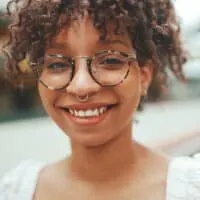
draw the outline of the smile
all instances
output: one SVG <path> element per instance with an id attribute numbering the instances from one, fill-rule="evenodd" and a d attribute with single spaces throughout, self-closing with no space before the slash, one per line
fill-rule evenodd
<path id="1" fill-rule="evenodd" d="M 105 120 L 110 115 L 113 108 L 117 106 L 119 104 L 76 104 L 74 105 L 70 105 L 62 107 L 60 107 L 66 119 L 78 125 L 83 125 L 87 126 L 91 125 L 95 125 Z"/>
<path id="2" fill-rule="evenodd" d="M 102 115 L 106 112 L 115 105 L 106 105 L 108 106 L 104 106 L 93 108 L 84 109 L 70 108 L 64 108 L 64 110 L 68 112 L 71 115 L 75 117 L 84 118 L 97 117 Z"/>
<path id="3" fill-rule="evenodd" d="M 108 110 L 108 107 L 107 106 L 103 106 L 103 107 L 92 109 L 83 110 L 69 109 L 69 113 L 74 116 L 77 117 L 82 117 L 80 118 L 85 117 L 93 117 L 102 115 L 102 114 Z"/>

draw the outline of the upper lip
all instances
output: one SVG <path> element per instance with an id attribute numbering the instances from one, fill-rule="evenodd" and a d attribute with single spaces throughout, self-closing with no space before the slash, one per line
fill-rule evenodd
<path id="1" fill-rule="evenodd" d="M 117 104 L 115 103 L 90 103 L 88 104 L 72 104 L 60 106 L 58 107 L 66 109 L 83 110 L 92 109 L 99 108 L 105 106 L 113 106 Z"/>

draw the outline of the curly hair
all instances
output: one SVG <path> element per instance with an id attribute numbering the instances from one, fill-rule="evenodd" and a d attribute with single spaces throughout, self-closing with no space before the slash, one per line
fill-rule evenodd
<path id="1" fill-rule="evenodd" d="M 8 50 L 6 54 L 7 60 L 5 67 L 7 74 L 14 76 L 20 74 L 19 62 L 29 57 L 29 62 L 36 62 L 44 57 L 45 50 L 51 43 L 51 39 L 58 34 L 61 28 L 69 24 L 72 20 L 76 20 L 78 15 L 84 15 L 85 9 L 89 13 L 94 25 L 100 32 L 100 39 L 104 40 L 107 34 L 106 23 L 111 20 L 116 25 L 115 30 L 115 34 L 121 34 L 125 30 L 128 32 L 134 49 L 135 49 L 139 66 L 142 67 L 148 60 L 152 60 L 154 67 L 153 79 L 147 95 L 151 99 L 157 99 L 161 96 L 163 89 L 167 84 L 167 73 L 168 69 L 172 71 L 175 76 L 180 80 L 185 80 L 182 68 L 183 64 L 186 60 L 181 41 L 180 27 L 175 12 L 172 2 L 169 0 L 12 0 L 8 3 L 7 10 L 9 15 L 13 18 L 13 23 L 9 26 L 10 34 L 10 38 L 7 44 Z"/>

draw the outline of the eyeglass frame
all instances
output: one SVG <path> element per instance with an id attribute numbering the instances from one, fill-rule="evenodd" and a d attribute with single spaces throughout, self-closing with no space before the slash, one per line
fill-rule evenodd
<path id="1" fill-rule="evenodd" d="M 40 83 L 48 89 L 51 90 L 56 90 L 56 91 L 65 89 L 70 84 L 74 77 L 75 71 L 75 60 L 78 58 L 83 58 L 87 60 L 87 68 L 90 75 L 93 80 L 102 87 L 114 87 L 123 83 L 126 78 L 128 77 L 130 70 L 130 63 L 129 65 L 126 73 L 124 76 L 124 78 L 117 83 L 112 85 L 104 85 L 97 81 L 93 75 L 91 69 L 91 64 L 98 54 L 107 53 L 116 53 L 121 55 L 129 60 L 137 61 L 137 58 L 135 53 L 132 53 L 128 54 L 124 52 L 113 50 L 100 50 L 102 51 L 98 51 L 93 55 L 95 56 L 74 56 L 72 57 L 66 56 L 62 54 L 51 54 L 47 55 L 48 57 L 55 56 L 57 57 L 55 58 L 64 58 L 68 59 L 70 58 L 72 70 L 71 77 L 67 84 L 65 85 L 61 88 L 56 88 L 49 86 L 45 83 L 39 78 L 40 70 L 38 69 L 42 68 L 38 66 L 42 64 L 42 61 L 44 64 L 44 57 L 37 59 L 37 63 L 33 62 L 30 63 L 33 72 L 39 80 Z"/>

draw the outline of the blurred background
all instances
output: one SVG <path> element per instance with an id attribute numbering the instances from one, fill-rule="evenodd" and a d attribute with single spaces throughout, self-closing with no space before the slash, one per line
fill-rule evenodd
<path id="1" fill-rule="evenodd" d="M 160 149 L 172 155 L 192 155 L 200 150 L 200 14 L 199 10 L 200 6 L 200 1 L 196 0 L 175 0 L 174 4 L 180 19 L 183 35 L 183 42 L 185 47 L 189 52 L 189 60 L 184 66 L 184 70 L 189 83 L 183 84 L 179 82 L 172 76 L 169 81 L 169 91 L 162 98 L 159 102 L 148 102 L 143 113 L 138 113 L 137 120 L 140 122 L 136 124 L 134 137 L 139 141 L 154 148 Z M 42 107 L 36 87 L 36 81 L 31 77 L 24 77 L 23 81 L 18 87 L 14 87 L 5 80 L 3 69 L 3 59 L 1 49 L 2 46 L 8 36 L 7 28 L 9 23 L 9 19 L 5 17 L 0 19 L 0 176 L 6 171 L 18 164 L 21 160 L 32 159 L 48 161 L 52 161 L 64 156 L 70 152 L 69 140 L 47 116 Z M 0 0 L 0 14 L 5 13 L 7 0 Z"/>

